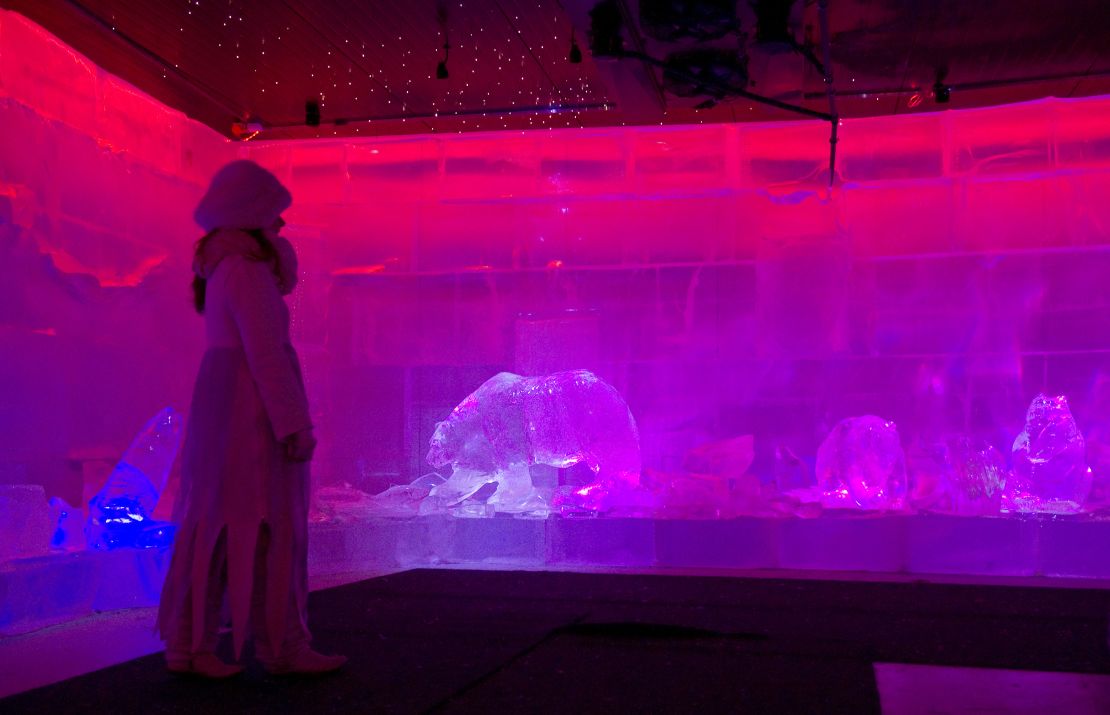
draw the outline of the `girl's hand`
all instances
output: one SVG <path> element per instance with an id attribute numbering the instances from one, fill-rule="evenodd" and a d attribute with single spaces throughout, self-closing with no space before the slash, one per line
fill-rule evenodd
<path id="1" fill-rule="evenodd" d="M 298 462 L 306 462 L 312 459 L 317 442 L 314 436 L 312 427 L 295 433 L 284 440 L 286 457 L 291 461 Z"/>

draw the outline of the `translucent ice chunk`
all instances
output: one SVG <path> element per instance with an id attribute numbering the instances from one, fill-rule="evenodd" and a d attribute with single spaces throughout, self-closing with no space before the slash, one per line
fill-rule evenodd
<path id="1" fill-rule="evenodd" d="M 173 532 L 169 525 L 150 519 L 181 444 L 183 419 L 178 413 L 168 406 L 150 420 L 136 437 L 101 489 L 89 502 L 89 513 L 86 529 L 86 539 L 92 548 L 109 549 L 124 546 L 146 547 L 168 545 L 172 540 Z"/>
<path id="2" fill-rule="evenodd" d="M 953 483 L 951 509 L 952 513 L 964 515 L 981 515 L 996 514 L 1000 511 L 1002 495 L 1009 478 L 1004 456 L 993 446 L 981 440 L 961 436 L 947 440 L 953 476 Z"/>
<path id="3" fill-rule="evenodd" d="M 497 493 L 488 501 L 500 512 L 534 512 L 546 509 L 546 498 L 532 486 L 528 468 L 533 463 L 563 468 L 584 462 L 598 479 L 595 483 L 577 487 L 574 491 L 624 493 L 640 484 L 640 456 L 638 428 L 625 402 L 616 390 L 589 371 L 577 370 L 536 377 L 524 377 L 510 373 L 498 373 L 469 395 L 435 429 L 427 459 L 434 467 L 452 466 L 452 476 L 430 491 L 431 504 L 441 507 L 461 503 L 488 483 L 497 482 Z"/>
<path id="4" fill-rule="evenodd" d="M 746 473 L 754 460 L 754 440 L 752 435 L 742 435 L 730 439 L 702 444 L 689 450 L 684 457 L 683 467 L 686 471 L 699 474 L 708 474 L 728 478 L 738 479 Z"/>
<path id="5" fill-rule="evenodd" d="M 1028 512 L 1072 513 L 1080 510 L 1092 487 L 1092 475 L 1087 465 L 1085 441 L 1071 413 L 1065 396 L 1050 397 L 1040 393 L 1033 400 L 1027 413 L 1025 428 L 1013 442 L 1014 483 L 1010 495 L 1010 502 L 1017 511 Z"/>
<path id="6" fill-rule="evenodd" d="M 780 444 L 775 447 L 774 478 L 776 488 L 783 493 L 799 489 L 812 489 L 815 485 L 815 479 L 812 465 L 801 458 L 787 444 Z"/>
<path id="7" fill-rule="evenodd" d="M 915 509 L 947 513 L 950 509 L 951 489 L 955 479 L 947 445 L 942 442 L 925 442 L 916 438 L 906 452 L 908 488 L 907 501 L 909 506 Z"/>
<path id="8" fill-rule="evenodd" d="M 844 419 L 833 428 L 818 450 L 816 468 L 817 481 L 825 506 L 836 508 L 898 509 L 903 506 L 906 493 L 906 478 L 905 457 L 896 426 L 893 422 L 871 415 Z"/>
<path id="9" fill-rule="evenodd" d="M 183 417 L 171 407 L 166 407 L 149 421 L 135 438 L 107 482 L 102 493 L 109 498 L 126 495 L 138 499 L 147 513 L 152 513 L 166 482 L 169 473 L 181 444 L 183 428 Z"/>
<path id="10" fill-rule="evenodd" d="M 910 505 L 926 511 L 969 516 L 998 514 L 1000 510 L 1002 495 L 1009 476 L 1003 456 L 997 449 L 982 440 L 960 435 L 950 437 L 941 443 L 914 446 L 908 455 L 910 483 Z"/>
<path id="11" fill-rule="evenodd" d="M 60 497 L 54 497 L 49 500 L 51 512 L 51 522 L 55 528 L 51 540 L 51 546 L 58 549 L 82 548 L 85 544 L 81 532 L 81 511 L 73 508 L 70 504 Z"/>
<path id="12" fill-rule="evenodd" d="M 353 521 L 375 514 L 375 504 L 373 496 L 352 486 L 348 482 L 340 485 L 319 488 L 314 495 L 314 511 L 312 517 L 316 521 L 337 522 Z"/>
<path id="13" fill-rule="evenodd" d="M 395 485 L 375 495 L 370 498 L 373 513 L 383 515 L 405 516 L 418 514 L 422 503 L 430 493 L 432 489 L 445 481 L 444 477 L 434 472 L 422 476 L 407 485 Z"/>

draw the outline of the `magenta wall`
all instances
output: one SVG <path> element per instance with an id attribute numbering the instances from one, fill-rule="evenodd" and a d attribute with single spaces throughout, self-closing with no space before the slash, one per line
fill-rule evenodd
<path id="1" fill-rule="evenodd" d="M 828 189 L 827 127 L 819 123 L 638 128 L 229 145 L 216 134 L 113 79 L 17 15 L 0 12 L 0 380 L 0 480 L 46 483 L 49 492 L 79 498 L 82 462 L 119 452 L 148 417 L 167 404 L 184 410 L 201 345 L 201 327 L 187 305 L 189 251 L 199 232 L 188 216 L 208 177 L 224 160 L 247 155 L 274 169 L 295 193 L 288 232 L 301 251 L 306 279 L 293 297 L 296 340 L 302 353 L 323 443 L 316 471 L 323 482 L 349 481 L 370 492 L 419 475 L 432 424 L 482 381 L 500 369 L 534 373 L 572 367 L 592 368 L 624 393 L 642 429 L 646 467 L 675 470 L 691 446 L 744 433 L 756 434 L 756 471 L 768 479 L 778 443 L 810 458 L 831 426 L 842 417 L 872 412 L 897 421 L 905 443 L 947 432 L 982 433 L 1008 452 L 1030 398 L 1039 390 L 1067 394 L 1087 436 L 1106 434 L 1110 364 L 1110 252 L 1110 99 L 1054 100 L 991 109 L 843 122 L 835 188 Z"/>
<path id="2" fill-rule="evenodd" d="M 167 404 L 184 410 L 202 346 L 199 321 L 190 315 L 188 287 L 191 245 L 198 233 L 190 214 L 210 175 L 234 151 L 216 133 L 163 106 L 96 67 L 32 23 L 11 12 L 0 13 L 0 482 L 44 483 L 48 495 L 59 495 L 76 505 L 82 500 L 84 473 L 98 482 L 147 420 Z"/>

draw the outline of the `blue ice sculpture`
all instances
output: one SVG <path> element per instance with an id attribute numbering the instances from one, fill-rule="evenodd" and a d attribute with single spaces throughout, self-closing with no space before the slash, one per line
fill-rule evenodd
<path id="1" fill-rule="evenodd" d="M 1013 444 L 1014 483 L 1009 493 L 1011 507 L 1020 512 L 1074 513 L 1080 510 L 1092 487 L 1092 474 L 1086 462 L 1086 447 L 1084 438 L 1070 412 L 1066 396 L 1050 397 L 1042 393 L 1036 396 L 1028 409 L 1025 427 Z"/>
<path id="2" fill-rule="evenodd" d="M 101 489 L 89 502 L 89 515 L 86 527 L 86 540 L 90 547 L 97 549 L 111 549 L 123 547 L 150 548 L 167 546 L 172 542 L 175 528 L 172 523 L 155 521 L 151 518 L 181 443 L 183 418 L 174 409 L 167 407 L 153 417 L 136 437 Z"/>

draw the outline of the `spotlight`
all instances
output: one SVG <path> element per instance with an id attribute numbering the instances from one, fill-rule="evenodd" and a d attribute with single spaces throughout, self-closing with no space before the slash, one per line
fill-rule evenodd
<path id="1" fill-rule="evenodd" d="M 578 64 L 582 62 L 582 54 L 580 49 L 576 42 L 576 38 L 572 34 L 572 42 L 568 57 L 569 62 L 573 64 Z"/>
<path id="2" fill-rule="evenodd" d="M 933 86 L 933 95 L 937 104 L 945 104 L 949 102 L 950 98 L 951 88 L 944 83 L 948 71 L 947 67 L 941 66 L 936 71 L 936 80 Z"/>
<path id="3" fill-rule="evenodd" d="M 318 100 L 310 99 L 305 101 L 305 124 L 308 126 L 319 126 L 321 122 L 320 106 Z"/>

